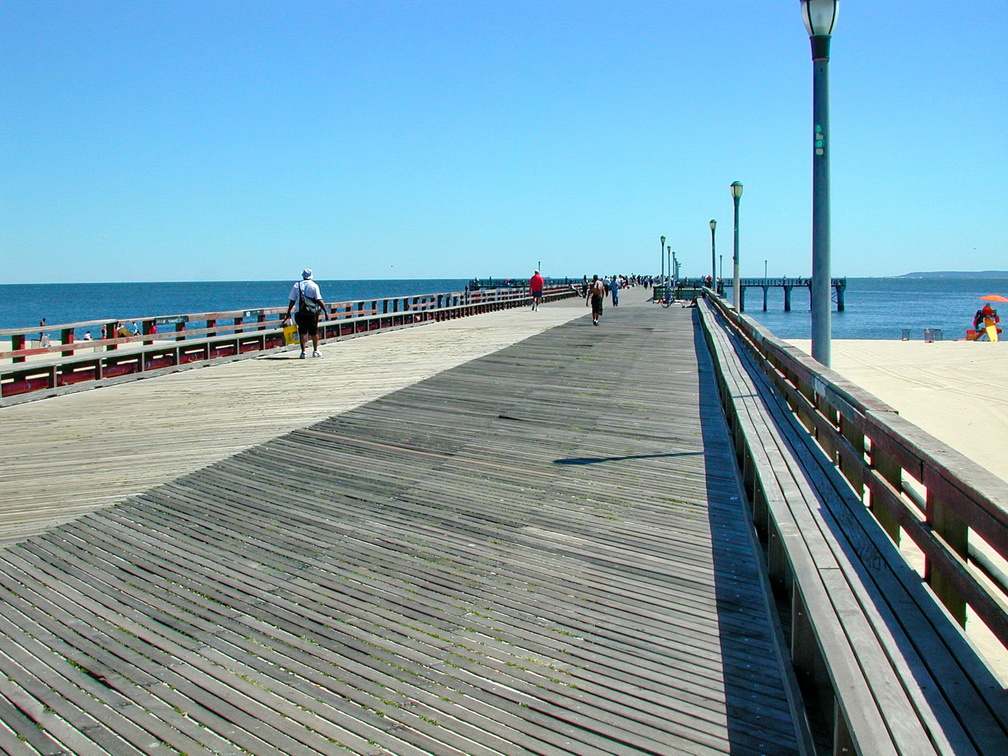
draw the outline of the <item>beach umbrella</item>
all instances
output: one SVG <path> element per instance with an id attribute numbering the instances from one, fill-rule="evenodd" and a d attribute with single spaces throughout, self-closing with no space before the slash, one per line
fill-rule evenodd
<path id="1" fill-rule="evenodd" d="M 1008 298 L 1003 296 L 994 294 L 995 295 L 988 295 L 980 297 L 981 300 L 987 301 L 1000 302 L 1004 302 L 1008 303 Z"/>

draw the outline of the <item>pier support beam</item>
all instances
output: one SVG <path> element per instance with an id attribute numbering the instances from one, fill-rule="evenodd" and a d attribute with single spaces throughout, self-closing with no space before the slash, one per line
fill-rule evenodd
<path id="1" fill-rule="evenodd" d="M 792 286 L 784 286 L 784 312 L 791 312 L 791 298 Z"/>

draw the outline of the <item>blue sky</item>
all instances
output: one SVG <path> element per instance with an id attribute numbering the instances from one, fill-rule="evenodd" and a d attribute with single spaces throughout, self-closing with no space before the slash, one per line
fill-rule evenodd
<path id="1" fill-rule="evenodd" d="M 688 276 L 710 272 L 710 218 L 719 220 L 717 244 L 730 271 L 732 205 L 728 184 L 741 180 L 741 274 L 800 275 L 810 273 L 811 139 L 811 58 L 797 0 L 437 1 L 116 2 L 0 0 L 0 283 L 288 279 L 308 264 L 323 279 L 527 276 L 539 261 L 548 276 L 659 271 L 658 236 L 666 235 Z M 1007 269 L 1008 88 L 1005 73 L 1008 2 L 950 4 L 942 0 L 844 1 L 833 37 L 831 67 L 833 275 L 898 275 L 909 271 Z"/>

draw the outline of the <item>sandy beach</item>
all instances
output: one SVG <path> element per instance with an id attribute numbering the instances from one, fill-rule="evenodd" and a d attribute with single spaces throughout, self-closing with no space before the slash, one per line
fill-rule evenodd
<path id="1" fill-rule="evenodd" d="M 1008 482 L 1008 343 L 949 341 L 934 342 L 887 340 L 834 340 L 832 344 L 832 368 L 894 408 L 905 418 Z M 792 344 L 809 353 L 809 340 L 790 340 Z"/>

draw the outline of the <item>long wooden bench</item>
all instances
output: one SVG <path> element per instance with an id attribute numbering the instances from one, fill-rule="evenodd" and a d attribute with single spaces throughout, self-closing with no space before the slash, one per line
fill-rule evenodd
<path id="1" fill-rule="evenodd" d="M 777 591 L 783 627 L 812 726 L 820 743 L 836 753 L 885 754 L 1008 754 L 1008 695 L 952 619 L 910 567 L 836 467 L 792 413 L 783 398 L 751 358 L 741 337 L 702 300 L 699 315 L 718 371 L 718 382 L 757 530 L 765 546 L 768 571 Z"/>

